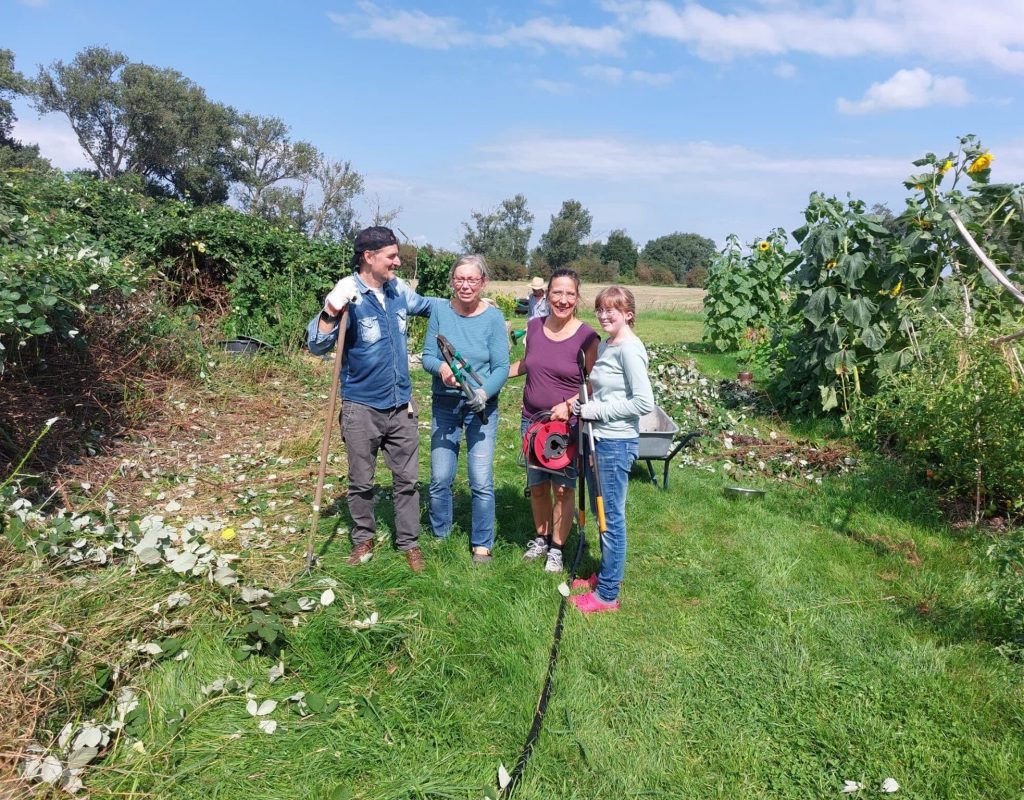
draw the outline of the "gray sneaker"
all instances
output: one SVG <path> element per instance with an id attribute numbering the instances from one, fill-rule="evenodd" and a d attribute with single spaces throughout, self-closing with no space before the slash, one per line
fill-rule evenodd
<path id="1" fill-rule="evenodd" d="M 563 569 L 563 554 L 561 549 L 550 548 L 547 554 L 547 560 L 543 571 L 553 573 L 561 572 Z"/>
<path id="2" fill-rule="evenodd" d="M 526 560 L 533 560 L 544 556 L 548 551 L 548 546 L 546 541 L 542 536 L 530 541 L 523 557 Z"/>

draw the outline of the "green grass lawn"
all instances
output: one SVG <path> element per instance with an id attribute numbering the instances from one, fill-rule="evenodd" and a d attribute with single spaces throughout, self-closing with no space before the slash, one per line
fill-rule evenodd
<path id="1" fill-rule="evenodd" d="M 950 530 L 936 517 L 935 499 L 886 462 L 867 458 L 857 472 L 813 488 L 773 482 L 762 503 L 727 499 L 722 475 L 674 468 L 667 492 L 635 473 L 628 500 L 629 555 L 620 613 L 584 617 L 569 609 L 555 686 L 543 733 L 516 796 L 520 798 L 814 798 L 839 796 L 845 779 L 864 782 L 860 797 L 874 797 L 883 779 L 895 777 L 905 798 L 1020 798 L 1024 772 L 1024 718 L 1020 665 L 995 653 L 976 608 L 978 534 Z M 240 520 L 261 500 L 272 471 L 278 496 L 298 495 L 298 532 L 277 537 L 265 549 L 242 552 L 239 573 L 282 594 L 317 596 L 333 578 L 338 600 L 288 626 L 284 679 L 269 685 L 266 672 L 278 660 L 257 656 L 239 664 L 230 655 L 245 615 L 208 585 L 184 582 L 195 602 L 179 614 L 188 660 L 162 662 L 133 677 L 150 711 L 141 753 L 124 743 L 85 776 L 94 797 L 261 798 L 482 798 L 503 762 L 511 771 L 528 730 L 545 673 L 561 579 L 520 558 L 531 524 L 522 468 L 516 464 L 521 379 L 505 389 L 496 469 L 498 540 L 493 563 L 473 568 L 463 527 L 441 546 L 425 541 L 426 571 L 413 576 L 400 554 L 386 547 L 363 568 L 345 567 L 347 515 L 333 505 L 321 520 L 322 561 L 311 576 L 297 576 L 316 454 L 318 414 L 327 383 L 325 369 L 310 383 L 308 362 L 297 362 L 260 373 L 228 364 L 217 373 L 222 394 L 304 393 L 309 435 L 282 440 L 277 449 L 297 457 L 289 465 L 254 463 L 245 472 L 256 492 Z M 118 566 L 84 595 L 73 574 L 57 575 L 53 603 L 35 612 L 51 624 L 85 627 L 110 615 L 110 603 L 143 610 L 180 585 L 168 572 L 132 574 Z M 304 690 L 339 702 L 336 712 L 302 718 L 283 704 L 270 716 L 280 724 L 272 736 L 259 731 L 241 696 L 204 697 L 199 687 L 226 676 L 250 680 L 257 699 L 282 699 Z M 651 313 L 637 327 L 645 341 L 697 344 L 700 316 Z M 468 525 L 469 501 L 464 465 L 456 484 L 456 519 Z M 728 376 L 736 361 L 697 353 L 708 370 Z M 597 551 L 592 526 L 584 532 L 592 544 L 582 574 L 593 568 Z M 351 625 L 376 610 L 380 621 L 365 630 Z M 422 476 L 428 476 L 427 431 L 423 429 Z M 389 524 L 386 499 L 378 506 L 383 533 Z"/>

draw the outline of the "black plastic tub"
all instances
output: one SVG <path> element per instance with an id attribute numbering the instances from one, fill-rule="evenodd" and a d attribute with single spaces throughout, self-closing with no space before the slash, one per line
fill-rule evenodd
<path id="1" fill-rule="evenodd" d="M 271 349 L 272 345 L 256 338 L 247 336 L 240 336 L 234 339 L 225 341 L 221 343 L 224 351 L 229 353 L 243 355 L 249 355 L 254 354 L 263 350 Z"/>

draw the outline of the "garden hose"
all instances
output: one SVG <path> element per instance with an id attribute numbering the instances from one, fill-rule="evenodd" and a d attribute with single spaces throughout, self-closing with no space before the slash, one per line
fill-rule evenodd
<path id="1" fill-rule="evenodd" d="M 510 798 L 518 785 L 541 732 L 552 689 L 552 684 L 558 658 L 568 597 L 568 591 L 561 598 L 556 619 L 546 675 L 530 729 L 519 757 L 509 777 L 509 782 L 499 790 L 499 798 Z M 585 526 L 586 484 L 585 456 L 582 447 L 577 447 L 574 452 L 578 470 L 578 482 L 577 545 L 566 583 L 570 587 L 574 580 L 586 545 Z M 580 367 L 581 385 L 581 399 L 587 396 L 584 351 L 580 350 L 578 361 Z M 604 510 L 599 506 L 602 516 Z"/>

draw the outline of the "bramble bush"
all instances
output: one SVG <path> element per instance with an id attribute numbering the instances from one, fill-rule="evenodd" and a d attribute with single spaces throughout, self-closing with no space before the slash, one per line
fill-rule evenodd
<path id="1" fill-rule="evenodd" d="M 1024 373 L 1010 342 L 994 346 L 990 342 L 993 332 L 977 328 L 969 338 L 946 325 L 932 322 L 920 329 L 924 347 L 921 360 L 915 360 L 909 368 L 884 376 L 876 394 L 867 403 L 857 425 L 862 433 L 896 451 L 934 485 L 942 486 L 950 496 L 976 498 L 979 514 L 1006 510 L 1018 514 L 1024 512 L 1024 440 L 1020 436 L 1020 424 L 1024 417 Z"/>
<path id="2" fill-rule="evenodd" d="M 457 257 L 455 253 L 426 246 L 421 248 L 417 251 L 416 274 L 416 291 L 422 295 L 445 297 L 451 297 L 451 288 L 449 280 L 449 273 Z"/>
<path id="3" fill-rule="evenodd" d="M 988 547 L 985 555 L 988 566 L 994 569 L 994 575 L 986 581 L 985 601 L 997 612 L 1003 640 L 998 649 L 1005 654 L 1020 658 L 1024 653 L 1024 530 L 1017 529 L 1000 538 Z"/>
<path id="4" fill-rule="evenodd" d="M 53 204 L 54 187 L 63 188 L 56 179 L 31 173 L 19 176 L 9 173 L 0 182 L 0 349 L 0 375 L 10 360 L 25 360 L 25 348 L 50 334 L 64 341 L 73 340 L 81 332 L 83 315 L 96 312 L 98 302 L 112 291 L 127 295 L 136 291 L 143 279 L 142 271 L 129 267 L 81 225 L 79 215 L 70 207 Z M 37 352 L 31 348 L 30 361 L 39 356 Z"/>

